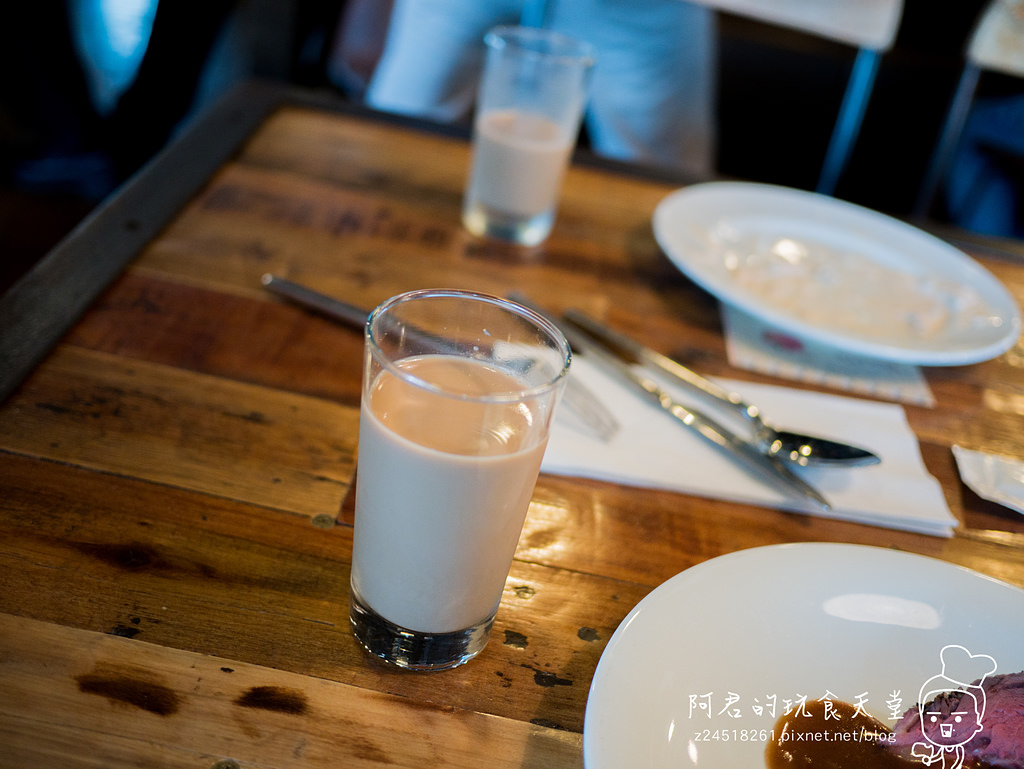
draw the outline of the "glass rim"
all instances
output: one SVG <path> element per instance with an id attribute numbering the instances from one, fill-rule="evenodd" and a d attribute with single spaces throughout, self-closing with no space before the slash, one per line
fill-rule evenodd
<path id="1" fill-rule="evenodd" d="M 597 48 L 589 42 L 546 28 L 539 27 L 508 25 L 501 25 L 490 29 L 483 38 L 489 49 L 500 50 L 514 46 L 524 55 L 537 59 L 546 58 L 592 66 L 597 58 Z M 535 47 L 538 42 L 548 45 L 547 50 Z"/>
<path id="2" fill-rule="evenodd" d="M 365 325 L 365 339 L 374 357 L 382 367 L 402 380 L 419 388 L 441 396 L 467 401 L 505 403 L 536 399 L 552 391 L 568 376 L 572 358 L 572 350 L 563 332 L 547 317 L 513 300 L 479 291 L 443 288 L 413 290 L 398 294 L 386 300 L 373 309 L 368 316 Z M 526 320 L 540 328 L 549 339 L 554 342 L 553 351 L 559 354 L 561 362 L 558 372 L 545 382 L 531 387 L 477 396 L 454 392 L 412 375 L 384 352 L 374 333 L 376 320 L 390 309 L 408 302 L 428 298 L 467 299 L 496 307 Z"/>

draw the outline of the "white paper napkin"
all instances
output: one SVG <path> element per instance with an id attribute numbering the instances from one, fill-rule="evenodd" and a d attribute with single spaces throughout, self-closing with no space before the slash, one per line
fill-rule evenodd
<path id="1" fill-rule="evenodd" d="M 856 468 L 796 468 L 796 472 L 828 498 L 833 510 L 823 514 L 812 504 L 774 489 L 634 391 L 626 383 L 580 355 L 574 358 L 571 375 L 578 377 L 617 415 L 622 429 L 606 443 L 579 427 L 564 407 L 554 426 L 541 471 L 552 474 L 591 478 L 640 487 L 656 488 L 832 517 L 940 536 L 950 536 L 957 521 L 948 508 L 940 486 L 924 467 L 917 441 L 899 405 L 743 382 L 721 382 L 759 406 L 770 423 L 780 427 L 845 441 L 868 448 L 883 458 L 880 464 Z M 684 403 L 735 426 L 742 424 L 684 388 L 661 382 Z"/>
<path id="2" fill-rule="evenodd" d="M 961 478 L 967 486 L 984 499 L 1001 504 L 1024 515 L 1024 463 L 1017 459 L 970 450 L 954 445 L 952 449 Z"/>

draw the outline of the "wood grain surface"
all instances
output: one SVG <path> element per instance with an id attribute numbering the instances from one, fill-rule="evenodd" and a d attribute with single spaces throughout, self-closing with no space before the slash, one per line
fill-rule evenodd
<path id="1" fill-rule="evenodd" d="M 348 593 L 362 344 L 360 334 L 269 296 L 259 284 L 263 273 L 275 272 L 367 309 L 405 289 L 444 285 L 498 293 L 520 291 L 556 311 L 574 305 L 707 374 L 774 381 L 728 367 L 716 302 L 673 268 L 654 241 L 649 220 L 658 201 L 678 184 L 580 163 L 568 173 L 555 232 L 540 248 L 522 249 L 472 238 L 458 224 L 469 149 L 463 139 L 365 115 L 287 105 L 272 113 L 168 221 L 0 407 L 0 767 L 158 766 L 177 767 L 419 766 L 582 767 L 581 737 L 589 685 L 608 639 L 636 602 L 669 577 L 708 558 L 748 547 L 793 541 L 831 541 L 878 545 L 933 556 L 1024 587 L 1024 518 L 974 495 L 958 480 L 951 444 L 1024 458 L 1024 352 L 1019 345 L 998 359 L 972 366 L 926 370 L 936 407 L 905 407 L 926 461 L 962 524 L 949 540 L 683 495 L 545 475 L 539 480 L 488 648 L 475 660 L 453 671 L 422 676 L 389 669 L 361 652 L 348 629 Z M 978 250 L 978 258 L 1020 298 L 1024 297 L 1024 262 Z"/>

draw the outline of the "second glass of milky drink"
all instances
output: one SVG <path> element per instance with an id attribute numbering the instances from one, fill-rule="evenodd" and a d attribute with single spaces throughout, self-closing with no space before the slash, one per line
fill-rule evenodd
<path id="1" fill-rule="evenodd" d="M 486 34 L 487 57 L 477 99 L 471 169 L 463 206 L 463 224 L 470 232 L 530 246 L 538 244 L 548 237 L 554 222 L 562 179 L 578 133 L 595 52 L 591 45 L 546 29 L 522 27 L 497 27 Z"/>
<path id="2" fill-rule="evenodd" d="M 396 296 L 376 308 L 367 320 L 358 459 L 350 618 L 356 637 L 371 654 L 400 667 L 423 670 L 448 669 L 467 661 L 484 648 L 501 597 L 539 471 L 554 413 L 567 377 L 571 356 L 565 337 L 550 321 L 513 302 L 484 294 L 455 290 L 422 290 Z"/>

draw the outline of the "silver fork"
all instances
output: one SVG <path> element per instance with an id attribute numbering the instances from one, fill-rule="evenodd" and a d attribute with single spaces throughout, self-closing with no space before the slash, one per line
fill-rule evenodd
<path id="1" fill-rule="evenodd" d="M 266 289 L 299 305 L 322 314 L 329 318 L 359 330 L 364 328 L 368 311 L 316 291 L 308 287 L 269 273 L 263 275 L 261 281 Z M 567 380 L 563 400 L 564 405 L 579 424 L 604 442 L 609 441 L 618 432 L 619 424 L 614 416 L 595 394 L 580 381 L 570 375 Z M 526 306 L 525 302 L 515 299 Z"/>

